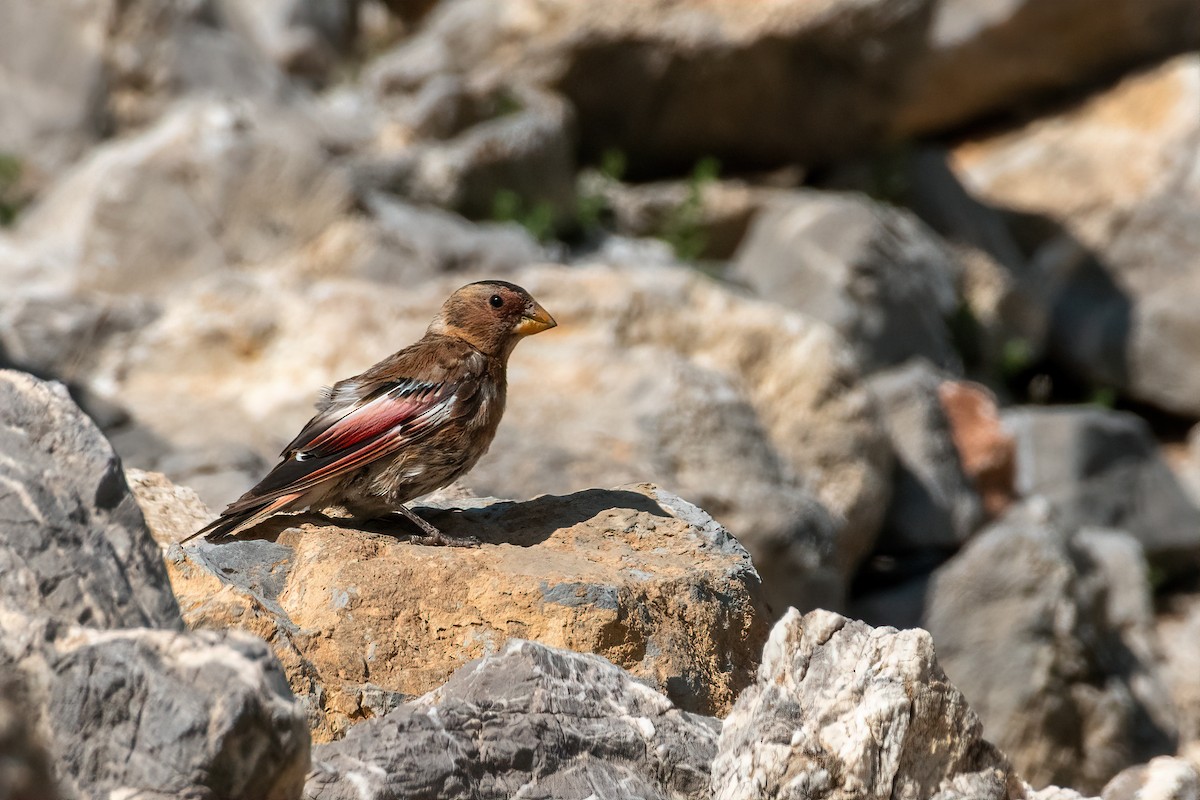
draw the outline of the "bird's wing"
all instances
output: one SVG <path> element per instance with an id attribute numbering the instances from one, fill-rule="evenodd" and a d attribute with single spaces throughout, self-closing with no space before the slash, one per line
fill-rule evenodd
<path id="1" fill-rule="evenodd" d="M 283 453 L 284 460 L 253 488 L 223 511 L 222 516 L 237 514 L 259 506 L 278 497 L 302 493 L 325 481 L 342 475 L 398 450 L 436 428 L 441 423 L 455 415 L 458 404 L 458 382 L 425 382 L 409 379 L 386 384 L 362 400 L 346 408 L 335 408 L 314 417 Z"/>

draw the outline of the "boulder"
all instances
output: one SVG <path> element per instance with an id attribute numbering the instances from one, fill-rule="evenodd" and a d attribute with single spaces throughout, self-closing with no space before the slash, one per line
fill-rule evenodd
<path id="1" fill-rule="evenodd" d="M 985 202 L 1021 215 L 1024 244 L 1031 254 L 1033 284 L 1028 293 L 1050 311 L 1049 344 L 1052 356 L 1079 376 L 1165 410 L 1193 417 L 1200 415 L 1200 378 L 1194 368 L 1200 335 L 1191 301 L 1200 291 L 1200 272 L 1184 268 L 1200 247 L 1200 176 L 1196 154 L 1200 149 L 1200 55 L 1192 53 L 1128 78 L 1072 107 L 1004 133 L 963 143 L 954 153 L 954 165 L 968 189 Z"/>
<path id="2" fill-rule="evenodd" d="M 64 388 L 12 371 L 0 371 L 0 536 L 0 666 L 4 688 L 0 708 L 0 738 L 13 732 L 4 714 L 19 714 L 31 736 L 25 747 L 44 741 L 53 780 L 34 787 L 52 797 L 56 785 L 65 797 L 118 796 L 174 797 L 204 794 L 232 798 L 298 798 L 309 761 L 309 737 L 304 713 L 289 691 L 282 669 L 264 642 L 240 633 L 186 633 L 159 551 L 126 484 L 120 463 L 98 430 L 70 400 Z M 29 751 L 6 751 L 0 770 L 0 785 L 46 770 Z"/>
<path id="3" fill-rule="evenodd" d="M 1155 622 L 1161 649 L 1163 668 L 1178 716 L 1181 742 L 1194 748 L 1200 743 L 1200 678 L 1197 674 L 1196 665 L 1200 660 L 1200 595 L 1192 592 L 1168 595 L 1162 602 L 1163 608 Z"/>
<path id="4" fill-rule="evenodd" d="M 804 616 L 791 609 L 771 631 L 756 682 L 742 694 L 723 724 L 718 751 L 712 767 L 712 795 L 719 800 L 743 798 L 804 798 L 983 797 L 1001 799 L 1019 795 L 1019 784 L 1003 755 L 983 739 L 981 721 L 939 667 L 929 633 L 919 630 L 876 629 L 827 611 L 815 611 Z"/>
<path id="5" fill-rule="evenodd" d="M 1154 756 L 1174 752 L 1177 736 L 1176 718 L 1159 664 L 1147 572 L 1138 541 L 1117 531 L 1061 529 L 1048 519 L 1045 507 L 1028 503 L 1015 506 L 1001 519 L 975 536 L 962 551 L 936 572 L 929 586 L 923 623 L 937 642 L 939 661 L 982 719 L 986 735 L 1008 755 L 1017 771 L 1035 786 L 1053 784 L 1095 793 L 1120 770 Z"/>
<path id="6" fill-rule="evenodd" d="M 361 1 L 331 3 L 320 0 L 217 0 L 217 6 L 228 20 L 231 27 L 239 31 L 281 70 L 317 86 L 327 83 L 339 62 L 349 56 L 358 38 Z"/>
<path id="7" fill-rule="evenodd" d="M 559 328 L 518 348 L 510 362 L 507 413 L 489 454 L 465 480 L 479 494 L 520 498 L 651 479 L 707 509 L 745 543 L 766 571 L 779 608 L 840 603 L 840 584 L 872 546 L 888 499 L 891 453 L 871 399 L 842 340 L 828 326 L 769 304 L 745 299 L 690 269 L 642 265 L 620 268 L 596 266 L 524 268 L 508 277 L 531 291 L 559 320 Z M 160 317 L 133 336 L 117 339 L 93 365 L 94 380 L 119 396 L 134 418 L 133 427 L 172 453 L 253 454 L 270 463 L 310 415 L 315 389 L 356 373 L 419 337 L 446 295 L 479 272 L 415 285 L 405 292 L 381 292 L 377 284 L 351 280 L 305 281 L 265 272 L 213 276 L 166 303 Z M 123 452 L 132 465 L 166 470 L 170 463 L 160 452 L 147 462 L 138 458 L 143 446 L 121 436 L 136 447 Z M 205 462 L 168 475 L 183 484 L 218 468 L 206 455 Z M 247 469 L 244 484 L 225 494 L 203 496 L 214 507 L 230 501 L 260 476 Z"/>
<path id="8" fill-rule="evenodd" d="M 440 4 L 420 32 L 380 59 L 372 72 L 392 85 L 413 86 L 440 74 L 469 74 L 486 83 L 514 77 L 562 93 L 577 112 L 582 151 L 591 158 L 612 147 L 627 153 L 633 169 L 684 169 L 710 155 L 727 164 L 769 165 L 826 161 L 872 146 L 885 134 L 904 85 L 905 67 L 920 49 L 933 3 L 923 0 L 748 5 L 737 2 L 625 2 L 605 3 L 459 0 Z"/>
<path id="9" fill-rule="evenodd" d="M 1113 778 L 1104 788 L 1101 794 L 1101 800 L 1195 800 L 1200 797 L 1200 779 L 1195 766 L 1182 759 L 1169 757 L 1158 757 L 1147 763 L 1126 769 Z"/>
<path id="10" fill-rule="evenodd" d="M 467 798 L 538 798 L 637 797 L 649 800 L 708 799 L 709 766 L 716 749 L 719 721 L 678 710 L 667 698 L 640 683 L 604 659 L 513 638 L 497 652 L 461 667 L 444 685 L 378 719 L 356 726 L 343 740 L 317 746 L 305 796 L 317 800 L 381 800 L 394 797 Z"/>
<path id="11" fill-rule="evenodd" d="M 989 517 L 999 517 L 1015 498 L 1016 450 L 1013 437 L 1005 431 L 995 396 L 982 385 L 967 381 L 943 381 L 938 388 L 938 395 L 963 469 L 980 495 L 984 509 Z"/>
<path id="12" fill-rule="evenodd" d="M 760 295 L 829 323 L 851 343 L 866 371 L 893 366 L 920 355 L 950 372 L 962 370 L 946 321 L 958 310 L 958 266 L 945 244 L 911 213 L 876 203 L 865 196 L 805 190 L 779 198 L 758 215 L 734 259 L 731 277 L 746 284 Z"/>
<path id="13" fill-rule="evenodd" d="M 981 3 L 974 0 L 948 0 L 935 5 L 921 53 L 910 62 L 904 99 L 894 120 L 894 133 L 905 138 L 951 129 L 974 119 L 1029 106 L 1055 93 L 1069 92 L 1115 74 L 1131 65 L 1150 62 L 1165 55 L 1200 46 L 1200 12 L 1190 0 L 1110 0 L 1101 9 L 1087 0 L 1068 0 L 1051 4 L 1029 0 L 1001 3 Z"/>
<path id="14" fill-rule="evenodd" d="M 22 705 L 19 682 L 7 677 L 0 681 L 0 754 L 0 796 L 10 800 L 58 800 L 62 796 L 56 787 L 48 753 L 34 730 Z"/>
<path id="15" fill-rule="evenodd" d="M 294 112 L 273 106 L 207 100 L 182 103 L 146 132 L 99 146 L 22 219 L 16 236 L 31 257 L 8 268 L 15 285 L 46 286 L 59 291 L 95 290 L 156 296 L 183 289 L 197 277 L 275 257 L 314 237 L 350 206 L 350 188 L 345 175 L 333 167 L 311 130 Z"/>
<path id="16" fill-rule="evenodd" d="M 380 716 L 406 697 L 429 691 L 470 660 L 499 651 L 510 638 L 531 638 L 552 645 L 603 655 L 666 694 L 683 709 L 710 714 L 724 712 L 751 677 L 767 625 L 757 577 L 746 551 L 702 510 L 650 485 L 612 490 L 591 490 L 563 497 L 545 496 L 522 504 L 491 500 L 460 501 L 427 517 L 447 534 L 477 536 L 484 544 L 474 549 L 428 547 L 407 543 L 408 530 L 396 522 L 361 530 L 340 527 L 321 516 L 281 517 L 268 525 L 272 541 L 253 540 L 168 550 L 168 567 L 189 628 L 244 628 L 270 641 L 288 671 L 294 692 L 307 703 L 316 740 L 334 739 L 359 720 Z M 160 540 L 177 538 L 159 530 Z"/>
<path id="17" fill-rule="evenodd" d="M 897 457 L 892 499 L 876 549 L 893 554 L 916 550 L 956 550 L 983 523 L 983 510 L 979 495 L 964 470 L 950 425 L 938 395 L 945 378 L 927 362 L 917 359 L 905 365 L 871 375 L 868 383 L 878 400 L 883 419 Z"/>
<path id="18" fill-rule="evenodd" d="M 1200 565 L 1200 509 L 1193 505 L 1165 460 L 1146 422 L 1135 414 L 1090 407 L 1026 408 L 1013 408 L 1003 415 L 1004 428 L 1014 437 L 1016 448 L 1016 489 L 1022 496 L 1040 496 L 1050 504 L 1063 528 L 1069 531 L 1088 525 L 1119 528 L 1137 537 L 1154 567 L 1172 576 L 1193 571 Z"/>

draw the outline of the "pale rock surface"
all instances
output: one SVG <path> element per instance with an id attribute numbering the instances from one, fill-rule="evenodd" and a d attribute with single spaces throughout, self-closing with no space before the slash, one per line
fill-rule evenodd
<path id="1" fill-rule="evenodd" d="M 897 365 L 921 355 L 940 367 L 954 372 L 962 370 L 946 321 L 958 309 L 958 281 L 961 270 L 945 243 L 910 212 L 877 203 L 863 195 L 800 190 L 778 197 L 755 219 L 734 259 L 731 275 L 760 295 L 830 324 L 851 343 L 866 372 Z"/>
<path id="2" fill-rule="evenodd" d="M 1143 73 L 1134 75 L 1064 111 L 1034 120 L 1021 128 L 958 146 L 953 161 L 966 186 L 983 201 L 1042 221 L 1040 234 L 1035 225 L 1027 246 L 1033 252 L 1030 294 L 1051 312 L 1049 337 L 1050 351 L 1088 380 L 1112 387 L 1170 412 L 1193 416 L 1200 412 L 1200 386 L 1194 369 L 1200 332 L 1191 299 L 1200 288 L 1200 271 L 1183 267 L 1194 263 L 1200 241 L 1200 83 L 1200 54 L 1181 56 Z"/>
<path id="3" fill-rule="evenodd" d="M 1156 617 L 1155 624 L 1162 650 L 1163 666 L 1173 702 L 1179 716 L 1180 740 L 1195 747 L 1200 740 L 1200 677 L 1195 666 L 1200 663 L 1200 596 L 1193 592 L 1173 594 L 1164 599 L 1162 612 Z"/>
<path id="4" fill-rule="evenodd" d="M 197 100 L 178 104 L 169 114 L 141 134 L 100 145 L 20 220 L 15 236 L 27 256 L 4 270 L 15 285 L 40 286 L 58 290 L 87 290 L 155 296 L 183 289 L 189 281 L 237 265 L 269 259 L 313 238 L 351 205 L 349 179 L 331 165 L 311 129 L 296 112 L 260 104 L 215 100 Z"/>
<path id="5" fill-rule="evenodd" d="M 510 361 L 507 412 L 491 451 L 465 481 L 481 494 L 515 497 L 576 491 L 605 482 L 655 481 L 711 511 L 761 560 L 778 612 L 789 604 L 809 607 L 839 602 L 840 584 L 872 545 L 888 500 L 891 451 L 846 344 L 826 325 L 760 301 L 747 300 L 684 267 L 618 267 L 526 268 L 508 277 L 531 291 L 559 321 L 559 328 L 521 344 Z M 213 451 L 221 442 L 257 453 L 266 464 L 309 418 L 316 388 L 354 374 L 419 337 L 446 295 L 478 273 L 426 283 L 402 293 L 384 292 L 367 282 L 327 280 L 318 285 L 264 273 L 214 276 L 167 303 L 160 318 L 136 334 L 116 340 L 96 366 L 95 380 L 121 398 L 140 428 L 171 452 Z M 146 460 L 132 441 L 123 454 L 132 465 L 167 471 L 171 479 L 191 485 L 198 471 L 168 471 L 161 448 Z M 237 491 L 203 497 L 213 507 L 235 499 Z M 262 476 L 247 466 L 241 491 Z"/>
<path id="6" fill-rule="evenodd" d="M 136 796 L 152 798 L 211 795 L 232 798 L 298 798 L 308 764 L 309 738 L 304 712 L 290 693 L 283 671 L 265 643 L 241 633 L 186 633 L 159 551 L 128 488 L 118 459 L 93 423 L 72 403 L 63 387 L 8 370 L 0 372 L 0 637 L 0 672 L 4 677 L 3 704 L 12 703 L 31 736 L 45 743 L 54 783 L 39 787 L 50 793 L 56 785 L 65 797 Z M 0 780 L 8 780 L 7 765 L 0 765 Z"/>
<path id="7" fill-rule="evenodd" d="M 824 610 L 802 615 L 791 609 L 771 632 L 755 684 L 744 692 L 724 722 L 712 774 L 712 790 L 716 800 L 763 798 L 922 798 L 983 797 L 1001 799 L 1019 795 L 1020 788 L 1003 755 L 982 738 L 982 725 L 962 694 L 949 682 L 935 659 L 932 638 L 922 630 L 877 629 Z"/>
<path id="8" fill-rule="evenodd" d="M 343 740 L 314 747 L 314 766 L 304 794 L 312 800 L 379 800 L 417 795 L 445 800 L 499 800 L 512 797 L 572 800 L 639 797 L 648 800 L 709 799 L 709 768 L 716 749 L 719 721 L 681 711 L 665 698 L 604 659 L 514 638 L 499 651 L 462 667 L 444 685 L 384 716 L 355 727 Z"/>
<path id="9" fill-rule="evenodd" d="M 1146 764 L 1128 768 L 1117 775 L 1105 786 L 1101 794 L 1101 800 L 1197 800 L 1200 796 L 1200 777 L 1195 766 L 1181 758 L 1163 757 L 1153 759 Z"/>
<path id="10" fill-rule="evenodd" d="M 937 641 L 939 661 L 982 718 L 988 738 L 1002 748 L 1022 777 L 1037 786 L 1056 784 L 1094 792 L 1121 769 L 1175 749 L 1178 724 L 1161 668 L 1145 562 L 1138 541 L 1118 531 L 1059 529 L 1042 503 L 1014 505 L 1003 518 L 980 532 L 934 575 L 926 597 L 923 624 Z"/>
<path id="11" fill-rule="evenodd" d="M 404 523 L 375 523 L 362 530 L 341 527 L 318 515 L 279 517 L 261 528 L 267 539 L 168 550 L 168 567 L 189 628 L 246 628 L 271 642 L 288 672 L 293 689 L 307 703 L 316 740 L 339 737 L 353 722 L 382 715 L 401 699 L 433 689 L 466 662 L 497 651 L 511 638 L 531 638 L 547 644 L 602 655 L 663 692 L 682 708 L 710 714 L 724 712 L 750 680 L 767 627 L 758 578 L 744 549 L 703 511 L 661 490 L 645 485 L 612 490 L 590 490 L 562 497 L 546 496 L 522 503 L 487 500 L 456 500 L 444 511 L 425 511 L 427 518 L 450 535 L 478 537 L 484 544 L 471 550 L 409 544 Z M 177 540 L 177 531 L 158 529 L 159 541 Z"/>

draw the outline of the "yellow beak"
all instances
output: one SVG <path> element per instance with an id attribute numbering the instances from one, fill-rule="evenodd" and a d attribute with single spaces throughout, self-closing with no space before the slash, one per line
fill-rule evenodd
<path id="1" fill-rule="evenodd" d="M 515 333 L 519 336 L 526 336 L 535 334 L 554 327 L 558 324 L 539 303 L 533 301 L 531 308 L 527 309 L 514 329 Z"/>

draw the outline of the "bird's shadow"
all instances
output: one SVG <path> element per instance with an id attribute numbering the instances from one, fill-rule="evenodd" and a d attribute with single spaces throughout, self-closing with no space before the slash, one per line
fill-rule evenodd
<path id="1" fill-rule="evenodd" d="M 535 546 L 551 538 L 556 532 L 590 520 L 607 511 L 619 509 L 643 512 L 665 518 L 672 516 L 650 497 L 635 491 L 620 489 L 589 489 L 566 495 L 544 495 L 528 501 L 501 501 L 466 507 L 414 506 L 410 509 L 448 536 L 462 539 L 473 538 L 483 545 L 507 544 L 523 547 Z M 397 513 L 365 521 L 334 517 L 312 512 L 274 516 L 240 535 L 238 540 L 263 540 L 275 543 L 283 532 L 307 524 L 336 527 L 371 534 L 404 539 L 421 536 L 423 532 L 412 522 Z"/>

